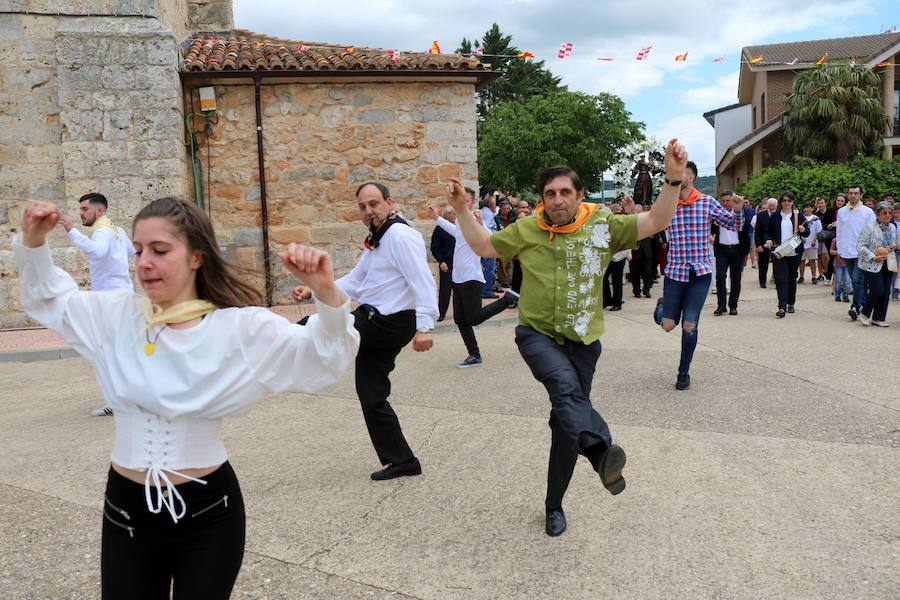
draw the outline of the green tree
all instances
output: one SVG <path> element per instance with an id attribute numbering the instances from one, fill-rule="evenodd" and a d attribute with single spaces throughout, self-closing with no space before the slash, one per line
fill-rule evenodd
<path id="1" fill-rule="evenodd" d="M 478 161 L 481 186 L 514 191 L 532 189 L 536 181 L 536 172 L 541 167 L 556 164 L 567 164 L 577 171 L 588 191 L 600 190 L 603 172 L 619 159 L 619 149 L 642 136 L 643 124 L 632 120 L 621 99 L 614 95 L 604 93 L 594 96 L 576 92 L 560 91 L 540 96 L 502 102 L 493 107 L 479 128 Z"/>
<path id="2" fill-rule="evenodd" d="M 889 122 L 884 113 L 881 96 L 879 76 L 868 68 L 846 65 L 824 65 L 818 68 L 806 70 L 795 78 L 792 92 L 785 95 L 784 144 L 792 154 L 841 163 L 858 154 L 874 156 L 879 150 Z"/>
<path id="3" fill-rule="evenodd" d="M 503 34 L 495 22 L 480 40 L 474 40 L 474 47 L 483 50 L 482 61 L 490 64 L 492 69 L 501 72 L 503 76 L 481 89 L 477 95 L 477 109 L 479 118 L 484 119 L 492 107 L 504 101 L 525 99 L 534 96 L 564 90 L 566 86 L 560 86 L 560 79 L 544 67 L 544 61 L 516 58 L 521 51 L 512 44 L 512 36 Z M 464 37 L 456 52 L 463 54 L 473 54 L 473 42 Z"/>
<path id="4" fill-rule="evenodd" d="M 823 196 L 831 205 L 837 193 L 846 193 L 850 184 L 862 184 L 865 197 L 879 198 L 886 193 L 900 193 L 900 159 L 891 161 L 872 157 L 858 157 L 844 163 L 819 163 L 807 158 L 797 158 L 790 164 L 784 163 L 769 167 L 762 172 L 737 186 L 738 193 L 754 200 L 764 197 L 777 197 L 784 190 L 793 192 L 796 196 L 799 205 Z"/>

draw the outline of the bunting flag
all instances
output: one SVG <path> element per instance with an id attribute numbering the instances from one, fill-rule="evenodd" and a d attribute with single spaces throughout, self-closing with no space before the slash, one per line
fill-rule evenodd
<path id="1" fill-rule="evenodd" d="M 758 55 L 753 57 L 752 57 L 749 62 L 751 64 L 755 64 L 760 62 L 764 59 L 762 55 Z"/>
<path id="2" fill-rule="evenodd" d="M 438 40 L 434 40 L 431 46 L 428 51 L 428 54 L 441 54 L 441 51 Z"/>
<path id="3" fill-rule="evenodd" d="M 400 52 L 395 50 L 389 50 L 388 53 L 393 64 L 398 64 L 400 60 Z"/>
<path id="4" fill-rule="evenodd" d="M 797 57 L 795 57 L 792 61 L 784 63 L 787 65 L 795 65 L 799 62 L 799 58 Z"/>
<path id="5" fill-rule="evenodd" d="M 828 58 L 828 51 L 825 51 L 825 52 L 821 58 L 815 63 L 818 65 L 824 65 L 826 62 Z"/>
<path id="6" fill-rule="evenodd" d="M 891 66 L 892 63 L 888 60 L 887 61 L 883 61 L 875 66 L 879 68 L 884 67 Z"/>
<path id="7" fill-rule="evenodd" d="M 687 59 L 688 53 L 687 51 L 684 53 L 676 56 L 675 59 L 676 62 L 685 62 Z"/>
<path id="8" fill-rule="evenodd" d="M 296 51 L 299 53 L 301 53 L 307 51 L 309 48 L 306 46 L 301 44 L 296 47 Z"/>
<path id="9" fill-rule="evenodd" d="M 725 58 L 724 56 L 718 56 L 711 61 L 715 63 L 723 62 Z"/>
<path id="10" fill-rule="evenodd" d="M 570 56 L 573 50 L 573 43 L 569 42 L 562 43 L 558 52 L 558 58 L 562 59 L 566 58 Z"/>
<path id="11" fill-rule="evenodd" d="M 484 50 L 483 47 L 478 46 L 480 47 L 476 48 L 475 53 L 473 53 L 477 56 L 480 56 L 484 54 Z"/>
<path id="12" fill-rule="evenodd" d="M 611 62 L 615 60 L 613 57 L 598 57 L 597 60 L 609 62 Z"/>
<path id="13" fill-rule="evenodd" d="M 522 51 L 524 52 L 520 52 L 517 56 L 517 58 L 534 58 L 534 54 L 530 52 L 526 51 Z"/>
<path id="14" fill-rule="evenodd" d="M 345 47 L 344 49 L 344 53 L 349 54 L 356 52 L 356 48 L 354 47 Z"/>
<path id="15" fill-rule="evenodd" d="M 636 60 L 641 61 L 646 59 L 652 48 L 652 46 L 648 46 L 641 49 L 637 54 L 635 58 Z"/>

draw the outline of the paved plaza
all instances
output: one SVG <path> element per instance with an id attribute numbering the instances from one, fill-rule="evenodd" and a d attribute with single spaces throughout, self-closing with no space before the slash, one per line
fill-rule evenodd
<path id="1" fill-rule="evenodd" d="M 681 334 L 660 331 L 649 316 L 655 300 L 627 298 L 623 311 L 610 314 L 592 397 L 628 455 L 625 493 L 610 497 L 586 461 L 579 462 L 565 505 L 570 529 L 558 539 L 543 533 L 543 501 L 549 440 L 547 397 L 519 356 L 513 342 L 514 319 L 507 317 L 476 329 L 486 364 L 463 371 L 454 367 L 466 354 L 458 334 L 445 327 L 428 354 L 403 350 L 394 375 L 392 401 L 425 472 L 419 477 L 372 483 L 368 474 L 377 467 L 349 374 L 322 395 L 284 394 L 266 400 L 246 417 L 227 420 L 223 434 L 247 502 L 248 542 L 234 598 L 276 599 L 413 598 L 440 600 L 478 598 L 835 598 L 900 599 L 900 400 L 897 355 L 900 344 L 900 303 L 891 303 L 888 329 L 866 329 L 846 318 L 846 304 L 836 305 L 824 286 L 800 285 L 797 314 L 775 320 L 775 290 L 755 287 L 756 271 L 748 270 L 739 317 L 713 317 L 714 297 L 707 301 L 689 392 L 673 390 Z M 26 363 L 0 362 L 0 598 L 99 598 L 99 560 L 102 495 L 112 442 L 113 419 L 88 416 L 102 402 L 90 365 L 79 357 Z"/>

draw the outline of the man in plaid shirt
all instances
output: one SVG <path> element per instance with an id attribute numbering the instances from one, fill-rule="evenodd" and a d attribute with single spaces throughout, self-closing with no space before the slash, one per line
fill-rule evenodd
<path id="1" fill-rule="evenodd" d="M 690 386 L 689 369 L 697 343 L 699 317 L 711 284 L 713 267 L 710 243 L 711 224 L 715 223 L 721 228 L 738 231 L 743 227 L 743 197 L 734 195 L 723 206 L 713 197 L 703 194 L 693 186 L 698 172 L 694 162 L 688 161 L 681 182 L 666 180 L 666 184 L 680 183 L 679 200 L 674 217 L 667 231 L 668 241 L 668 256 L 663 289 L 663 297 L 658 299 L 653 319 L 667 331 L 671 331 L 680 321 L 682 326 L 682 340 L 681 357 L 675 389 L 684 390 Z"/>

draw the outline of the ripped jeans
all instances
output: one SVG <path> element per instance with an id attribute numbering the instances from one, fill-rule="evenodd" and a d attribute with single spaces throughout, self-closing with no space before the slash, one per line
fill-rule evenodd
<path id="1" fill-rule="evenodd" d="M 671 319 L 676 325 L 682 321 L 682 342 L 681 355 L 678 374 L 688 374 L 697 343 L 699 318 L 708 294 L 712 279 L 712 274 L 699 275 L 691 268 L 688 282 L 684 282 L 665 277 L 663 292 L 663 302 L 657 308 L 654 315 L 655 321 L 662 326 L 663 319 Z M 693 327 L 685 329 L 684 322 L 693 323 Z"/>

